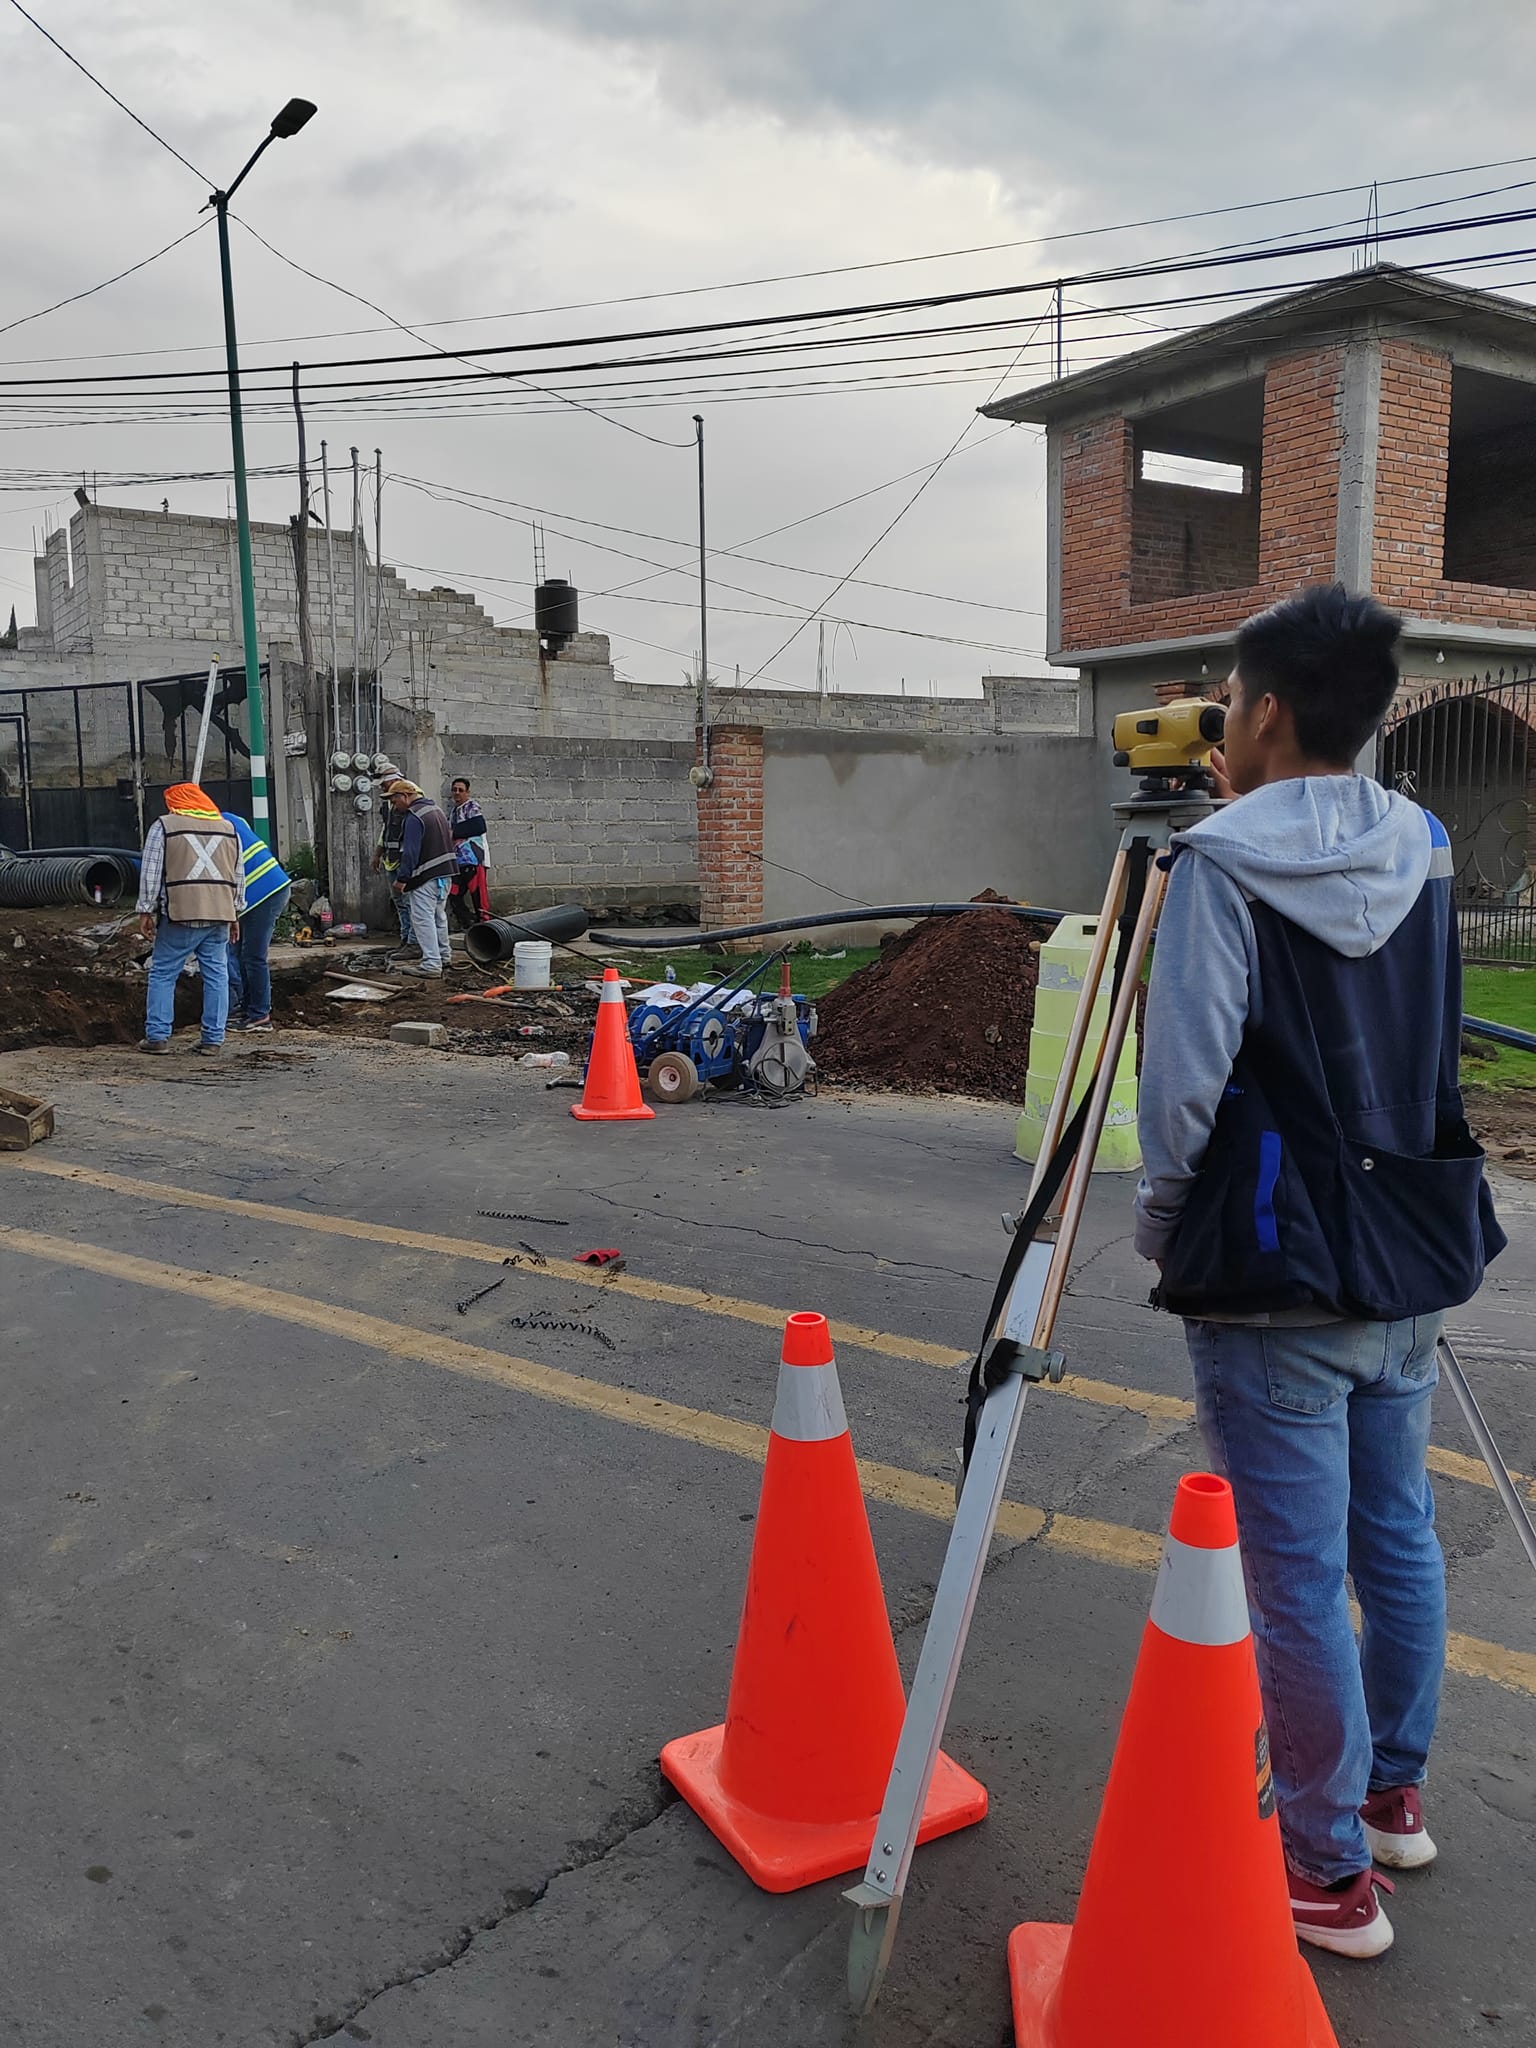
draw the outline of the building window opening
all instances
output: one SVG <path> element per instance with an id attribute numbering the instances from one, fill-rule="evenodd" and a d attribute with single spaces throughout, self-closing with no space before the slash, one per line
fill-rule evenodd
<path id="1" fill-rule="evenodd" d="M 1264 390 L 1262 379 L 1250 379 L 1144 415 L 1135 424 L 1135 464 L 1132 485 L 1132 604 L 1143 604 L 1250 587 L 1257 583 Z"/>
<path id="2" fill-rule="evenodd" d="M 1453 373 L 1445 513 L 1443 575 L 1447 580 L 1508 589 L 1536 590 L 1536 385 L 1483 372 L 1456 368 Z"/>

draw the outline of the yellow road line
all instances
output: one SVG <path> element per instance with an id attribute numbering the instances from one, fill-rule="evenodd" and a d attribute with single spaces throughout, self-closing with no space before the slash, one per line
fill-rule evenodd
<path id="1" fill-rule="evenodd" d="M 214 1306 L 284 1321 L 383 1353 L 533 1395 L 553 1403 L 760 1463 L 767 1457 L 768 1431 L 762 1427 L 569 1373 L 529 1360 L 309 1298 L 19 1228 L 0 1226 L 0 1245 L 15 1252 L 143 1286 L 198 1297 Z M 1005 1501 L 997 1531 L 1013 1541 L 1041 1540 L 1052 1547 L 1120 1568 L 1152 1568 L 1161 1552 L 1160 1538 L 1144 1531 Z M 947 1523 L 954 1515 L 953 1488 L 938 1479 L 871 1460 L 859 1460 L 861 1482 L 868 1497 Z M 1454 1634 L 1447 1649 L 1450 1668 L 1536 1698 L 1536 1655 Z"/>
<path id="2" fill-rule="evenodd" d="M 413 1250 L 422 1250 L 500 1266 L 509 1255 L 508 1247 L 421 1232 L 337 1215 L 212 1194 L 182 1186 L 159 1183 L 39 1156 L 6 1162 L 15 1170 L 36 1172 L 142 1200 L 237 1215 L 320 1234 L 337 1235 Z M 637 1299 L 676 1306 L 779 1330 L 788 1311 L 769 1305 L 622 1272 L 602 1284 Z M 1186 1399 L 1100 1381 L 1073 1373 L 1058 1386 L 1044 1389 L 1070 1399 L 1138 1414 L 1150 1421 L 1183 1427 L 1194 1421 L 1194 1404 Z M 834 1320 L 830 1326 L 835 1342 L 880 1355 L 950 1369 L 969 1364 L 970 1354 L 923 1340 Z M 1494 1483 L 1481 1460 L 1432 1445 L 1427 1456 L 1431 1472 L 1491 1491 Z M 596 1281 L 592 1269 L 551 1257 L 543 1268 L 524 1263 L 522 1272 L 588 1288 Z M 1512 1475 L 1536 1502 L 1536 1483 L 1516 1472 Z"/>

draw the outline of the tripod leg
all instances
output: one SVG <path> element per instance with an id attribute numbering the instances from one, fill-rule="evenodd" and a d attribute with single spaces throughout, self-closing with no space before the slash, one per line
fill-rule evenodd
<path id="1" fill-rule="evenodd" d="M 985 1399 L 864 1881 L 843 1895 L 856 1909 L 848 1956 L 848 1985 L 855 2011 L 868 2014 L 878 1999 L 894 1943 L 900 1906 L 1027 1397 L 1030 1376 L 1043 1377 L 1043 1354 L 1062 1294 L 1121 1048 L 1135 1007 L 1142 969 L 1166 880 L 1155 864 L 1148 871 L 1117 996 L 1095 1065 L 1082 1144 L 1067 1180 L 1061 1222 L 1053 1240 L 1041 1235 L 1028 1245 L 992 1336 L 1003 1335 L 1024 1348 L 1020 1364 Z M 1111 878 L 1093 954 L 1074 1017 L 1032 1187 L 1052 1156 L 1064 1125 L 1128 876 L 1128 854 L 1133 838 L 1166 845 L 1167 838 L 1140 825 L 1127 832 Z"/>
<path id="2" fill-rule="evenodd" d="M 843 1895 L 856 1909 L 848 1962 L 849 1992 L 856 2011 L 867 2014 L 878 1998 L 895 1935 L 903 1895 L 975 1604 L 1023 1413 L 1029 1381 L 1014 1373 L 987 1398 L 953 1525 L 864 1881 Z M 1048 1277 L 1053 1247 L 1038 1241 L 1027 1249 L 1011 1301 L 1031 1302 L 1028 1318 L 1032 1324 Z"/>
<path id="3" fill-rule="evenodd" d="M 1504 1462 L 1451 1343 L 1443 1335 L 1438 1346 L 1440 1363 L 1462 1409 L 1466 1421 L 1487 1466 L 1497 1492 L 1529 1561 L 1536 1567 L 1536 1530 Z"/>
<path id="4" fill-rule="evenodd" d="M 1128 869 L 1128 854 L 1123 846 L 1115 855 L 1079 1000 L 1075 1008 L 1064 1051 L 1061 1069 L 1042 1133 L 1039 1151 L 1028 1191 L 1032 1195 L 1039 1178 L 1056 1149 L 1070 1112 L 1073 1093 L 1124 894 Z"/>

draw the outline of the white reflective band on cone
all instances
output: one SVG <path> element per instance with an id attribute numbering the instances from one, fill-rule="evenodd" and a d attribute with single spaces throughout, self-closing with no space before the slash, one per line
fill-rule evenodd
<path id="1" fill-rule="evenodd" d="M 1221 1646 L 1242 1642 L 1251 1630 L 1239 1550 L 1235 1544 L 1218 1550 L 1188 1545 L 1170 1535 L 1166 1538 L 1151 1606 L 1150 1619 L 1163 1633 L 1179 1641 L 1202 1646 Z"/>
<path id="2" fill-rule="evenodd" d="M 620 983 L 605 981 L 601 989 L 600 1002 L 605 1003 L 623 1003 L 623 992 Z"/>
<path id="3" fill-rule="evenodd" d="M 846 1433 L 848 1426 L 834 1362 L 818 1366 L 781 1365 L 772 1428 L 773 1435 L 793 1441 L 822 1441 L 836 1438 Z"/>

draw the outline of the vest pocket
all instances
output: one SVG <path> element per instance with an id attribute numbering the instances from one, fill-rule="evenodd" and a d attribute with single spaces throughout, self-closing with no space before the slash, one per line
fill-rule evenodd
<path id="1" fill-rule="evenodd" d="M 1445 1135 L 1434 1153 L 1416 1158 L 1340 1136 L 1340 1173 L 1345 1244 L 1341 1247 L 1341 1276 L 1349 1309 L 1372 1320 L 1393 1321 L 1412 1316 L 1430 1315 L 1469 1300 L 1482 1281 L 1485 1257 L 1498 1246 L 1485 1246 L 1482 1211 L 1483 1151 L 1464 1129 Z"/>

